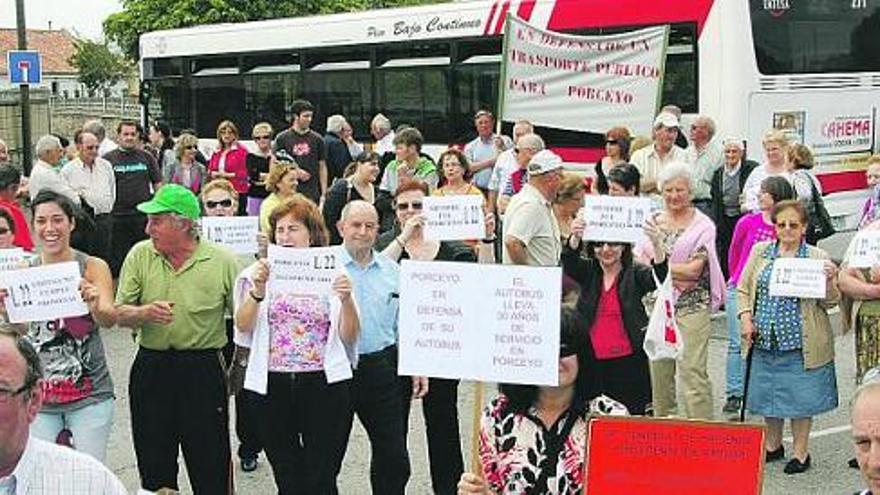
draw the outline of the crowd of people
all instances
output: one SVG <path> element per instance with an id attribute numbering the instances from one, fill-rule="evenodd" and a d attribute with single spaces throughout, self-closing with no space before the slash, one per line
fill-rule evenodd
<path id="1" fill-rule="evenodd" d="M 811 467 L 808 439 L 813 417 L 838 407 L 833 335 L 828 310 L 841 302 L 846 326 L 855 330 L 858 377 L 867 376 L 853 401 L 856 466 L 876 485 L 880 470 L 876 420 L 877 385 L 869 376 L 880 364 L 880 268 L 837 267 L 815 243 L 830 233 L 814 224 L 825 209 L 810 150 L 776 129 L 765 133 L 762 157 L 746 158 L 741 138 L 718 138 L 712 118 L 697 115 L 684 138 L 678 108 L 669 104 L 657 115 L 650 138 L 634 137 L 623 125 L 607 130 L 604 156 L 587 176 L 570 172 L 528 121 L 515 122 L 511 138 L 497 133 L 493 113 L 481 109 L 474 116 L 475 139 L 432 158 L 424 152 L 421 131 L 376 114 L 369 128 L 375 143 L 360 145 L 344 115 L 329 115 L 324 136 L 311 129 L 315 108 L 305 99 L 292 103 L 290 128 L 278 131 L 265 122 L 254 125 L 247 145 L 234 121 L 218 123 L 215 148 L 206 154 L 194 132 L 154 121 L 145 132 L 137 122 L 121 121 L 111 141 L 101 121 L 88 121 L 74 134 L 72 148 L 52 134 L 36 142 L 36 160 L 25 182 L 0 141 L 0 248 L 18 247 L 32 253 L 27 267 L 75 260 L 83 277 L 79 288 L 89 312 L 83 316 L 0 327 L 0 419 L 0 493 L 11 483 L 53 483 L 55 487 L 103 487 L 90 493 L 124 493 L 103 465 L 113 420 L 114 387 L 99 328 L 131 327 L 138 347 L 128 378 L 132 436 L 142 490 L 178 489 L 178 451 L 182 454 L 195 493 L 228 493 L 233 486 L 228 397 L 234 395 L 239 468 L 254 472 L 264 451 L 279 493 L 334 493 L 355 414 L 367 432 L 373 456 L 368 476 L 374 493 L 403 494 L 410 476 L 408 436 L 411 400 L 422 400 L 433 492 L 440 494 L 582 493 L 587 416 L 609 414 L 708 419 L 736 415 L 744 408 L 766 422 L 765 461 L 786 459 L 781 437 L 785 419 L 790 421 L 795 445 L 783 472 L 798 474 Z M 464 468 L 458 412 L 458 380 L 397 375 L 399 264 L 402 259 L 562 267 L 561 327 L 545 330 L 560 333 L 559 386 L 549 387 L 503 384 L 482 417 L 477 471 Z M 267 299 L 269 245 L 292 249 L 335 245 L 344 272 L 334 280 L 330 312 L 301 297 Z M 592 241 L 582 205 L 587 194 L 652 198 L 656 205 L 639 244 Z M 426 196 L 483 196 L 485 236 L 468 241 L 437 241 L 424 237 Z M 678 359 L 650 361 L 642 346 L 658 283 L 669 276 L 675 292 L 674 317 L 685 343 Z M 823 259 L 827 286 L 823 299 L 770 296 L 769 285 L 774 263 L 781 258 Z M 260 254 L 240 257 L 199 236 L 202 216 L 258 216 Z M 721 412 L 715 411 L 707 363 L 711 314 L 723 307 L 727 316 L 726 398 Z M 861 229 L 880 229 L 880 155 L 866 169 L 872 192 L 862 212 Z M 63 469 L 74 466 L 90 475 L 61 480 Z M 744 383 L 745 354 L 751 354 L 750 384 Z M 52 442 L 74 447 L 77 453 L 53 450 Z"/>

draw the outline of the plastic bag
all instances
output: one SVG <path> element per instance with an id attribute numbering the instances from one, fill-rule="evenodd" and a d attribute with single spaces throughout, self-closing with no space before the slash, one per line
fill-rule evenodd
<path id="1" fill-rule="evenodd" d="M 643 348 L 649 359 L 653 361 L 664 359 L 677 359 L 683 347 L 683 340 L 675 318 L 675 302 L 671 276 L 668 272 L 665 281 L 661 284 L 654 273 L 653 274 L 656 286 L 656 301 L 650 316 L 644 341 Z"/>

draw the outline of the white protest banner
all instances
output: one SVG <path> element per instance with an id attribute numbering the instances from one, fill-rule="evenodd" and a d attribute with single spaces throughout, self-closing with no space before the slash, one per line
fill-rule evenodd
<path id="1" fill-rule="evenodd" d="M 558 381 L 561 269 L 557 267 L 535 267 L 444 262 L 424 262 L 405 260 L 401 263 L 399 327 L 399 374 L 497 382 L 543 385 L 556 385 Z"/>
<path id="2" fill-rule="evenodd" d="M 31 255 L 20 248 L 9 248 L 7 249 L 0 249 L 0 271 L 5 271 L 22 268 L 22 263 Z"/>
<path id="3" fill-rule="evenodd" d="M 644 238 L 643 228 L 646 221 L 650 216 L 654 203 L 650 198 L 642 197 L 619 197 L 603 195 L 587 195 L 584 199 L 584 208 L 581 213 L 586 223 L 585 232 L 585 241 L 602 241 L 635 243 Z"/>
<path id="4" fill-rule="evenodd" d="M 13 323 L 48 320 L 84 315 L 89 311 L 80 294 L 79 285 L 82 278 L 78 264 L 74 262 L 64 262 L 0 272 L 0 286 L 8 291 L 5 303 L 9 321 Z"/>
<path id="5" fill-rule="evenodd" d="M 614 126 L 625 125 L 637 135 L 650 135 L 653 119 L 659 106 L 669 26 L 659 26 L 618 34 L 591 36 L 579 36 L 557 33 L 536 28 L 516 16 L 508 15 L 505 31 L 500 86 L 500 115 L 506 122 L 527 119 L 536 125 L 565 129 L 601 133 Z"/>
<path id="6" fill-rule="evenodd" d="M 331 327 L 338 319 L 340 304 L 332 289 L 332 285 L 342 269 L 337 257 L 338 247 L 302 248 L 287 248 L 269 244 L 267 261 L 270 267 L 270 274 L 267 286 L 266 303 L 270 309 L 269 317 L 271 322 L 282 328 L 289 328 L 292 332 L 286 336 L 292 340 L 292 348 L 300 354 L 293 361 L 304 368 L 295 371 L 312 371 L 308 363 L 319 364 L 324 352 L 324 347 L 315 348 L 316 333 L 329 332 Z"/>
<path id="7" fill-rule="evenodd" d="M 425 218 L 424 237 L 430 240 L 471 240 L 485 237 L 483 195 L 456 195 L 454 196 L 428 196 L 423 199 L 423 213 Z"/>
<path id="8" fill-rule="evenodd" d="M 853 240 L 848 262 L 848 266 L 854 268 L 870 268 L 880 264 L 880 230 L 863 230 L 858 232 Z"/>
<path id="9" fill-rule="evenodd" d="M 770 280 L 769 291 L 769 296 L 782 297 L 813 298 L 820 299 L 826 297 L 826 278 L 824 272 L 824 260 L 804 258 L 777 258 L 774 262 Z"/>
<path id="10" fill-rule="evenodd" d="M 244 255 L 258 253 L 257 235 L 259 231 L 259 218 L 255 216 L 242 216 L 224 217 L 219 216 L 215 217 L 201 217 L 201 232 L 206 239 L 226 247 L 235 253 Z"/>

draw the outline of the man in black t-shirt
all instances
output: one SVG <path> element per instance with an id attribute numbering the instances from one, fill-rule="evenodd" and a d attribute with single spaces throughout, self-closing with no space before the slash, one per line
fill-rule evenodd
<path id="1" fill-rule="evenodd" d="M 113 276 L 117 277 L 123 261 L 131 247 L 136 243 L 147 238 L 146 229 L 147 217 L 136 209 L 137 204 L 150 200 L 155 192 L 161 185 L 161 173 L 154 157 L 149 153 L 138 148 L 138 125 L 132 121 L 122 121 L 117 128 L 117 132 L 119 148 L 107 153 L 104 158 L 112 164 L 116 181 L 116 199 L 112 210 L 113 222 L 111 243 L 112 251 L 110 265 Z"/>
<path id="2" fill-rule="evenodd" d="M 311 103 L 305 100 L 295 100 L 291 106 L 292 123 L 290 128 L 280 133 L 276 138 L 274 148 L 277 151 L 283 150 L 295 160 L 299 168 L 297 191 L 312 199 L 315 203 L 320 205 L 322 199 L 328 188 L 328 175 L 325 144 L 320 134 L 310 129 L 311 122 L 314 114 L 314 108 Z"/>

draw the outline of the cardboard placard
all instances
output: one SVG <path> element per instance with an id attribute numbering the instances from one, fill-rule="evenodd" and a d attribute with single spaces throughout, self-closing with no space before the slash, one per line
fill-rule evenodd
<path id="1" fill-rule="evenodd" d="M 8 293 L 5 302 L 8 318 L 11 323 L 51 320 L 88 314 L 88 307 L 81 297 L 79 286 L 82 278 L 78 263 L 70 261 L 0 272 L 0 287 L 7 289 Z"/>
<path id="2" fill-rule="evenodd" d="M 206 239 L 226 247 L 235 253 L 243 255 L 254 254 L 258 252 L 257 236 L 259 232 L 259 218 L 255 216 L 239 216 L 227 217 L 217 216 L 215 217 L 202 217 L 201 222 L 201 228 L 202 234 Z"/>
<path id="3" fill-rule="evenodd" d="M 484 199 L 482 195 L 469 195 L 439 196 L 428 196 L 423 199 L 423 213 L 425 217 L 424 238 L 431 240 L 471 240 L 485 237 L 484 213 L 483 206 Z"/>
<path id="4" fill-rule="evenodd" d="M 848 266 L 854 268 L 871 268 L 880 264 L 880 230 L 863 230 L 858 232 L 852 242 L 852 250 L 848 262 Z"/>
<path id="5" fill-rule="evenodd" d="M 557 267 L 538 267 L 442 262 L 421 262 L 405 260 L 401 263 L 400 284 L 399 339 L 399 375 L 406 375 L 543 385 L 556 385 L 558 381 L 561 269 Z"/>
<path id="6" fill-rule="evenodd" d="M 622 493 L 641 493 L 677 495 L 703 495 L 707 494 L 754 495 L 762 493 L 765 430 L 763 425 L 628 417 L 599 417 L 591 420 L 588 433 L 585 493 L 607 494 Z"/>
<path id="7" fill-rule="evenodd" d="M 803 258 L 777 258 L 774 262 L 769 285 L 769 295 L 777 297 L 790 297 L 823 299 L 826 295 L 826 278 L 824 272 L 824 260 Z"/>
<path id="8" fill-rule="evenodd" d="M 20 248 L 10 248 L 6 249 L 0 249 L 0 271 L 5 271 L 22 268 L 25 261 L 31 254 Z"/>
<path id="9" fill-rule="evenodd" d="M 652 199 L 640 197 L 619 197 L 603 195 L 587 195 L 584 199 L 584 208 L 580 213 L 586 223 L 584 237 L 585 241 L 602 241 L 636 243 L 645 237 L 643 229 L 646 221 L 650 218 L 653 206 Z"/>

